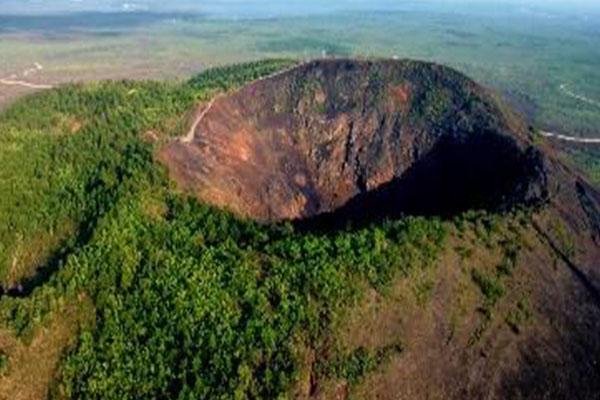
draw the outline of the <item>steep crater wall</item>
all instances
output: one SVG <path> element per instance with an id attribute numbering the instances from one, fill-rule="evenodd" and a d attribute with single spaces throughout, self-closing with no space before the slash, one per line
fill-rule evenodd
<path id="1" fill-rule="evenodd" d="M 321 60 L 302 65 L 275 76 L 249 84 L 237 91 L 219 97 L 198 108 L 199 119 L 192 136 L 168 144 L 159 152 L 159 158 L 167 165 L 170 175 L 180 186 L 204 201 L 260 221 L 335 219 L 364 219 L 399 215 L 403 213 L 449 215 L 473 208 L 500 210 L 523 204 L 528 205 L 545 200 L 547 188 L 544 156 L 529 144 L 524 126 L 520 119 L 505 110 L 482 88 L 456 71 L 438 65 L 412 61 Z"/>

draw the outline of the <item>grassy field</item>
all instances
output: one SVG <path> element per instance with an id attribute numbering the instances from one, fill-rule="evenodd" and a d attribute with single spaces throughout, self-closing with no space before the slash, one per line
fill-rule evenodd
<path id="1" fill-rule="evenodd" d="M 394 11 L 332 12 L 309 16 L 254 18 L 237 19 L 185 14 L 130 13 L 126 14 L 83 14 L 36 17 L 0 16 L 3 28 L 0 32 L 0 77 L 22 71 L 38 61 L 45 69 L 31 76 L 31 80 L 55 83 L 77 80 L 136 78 L 186 78 L 205 67 L 272 57 L 311 58 L 325 56 L 367 56 L 413 58 L 434 61 L 450 65 L 500 92 L 527 113 L 540 128 L 573 135 L 600 136 L 600 50 L 596 44 L 600 38 L 597 21 L 567 14 L 537 14 L 517 9 L 496 10 L 486 7 L 454 9 L 447 7 L 427 8 L 414 6 Z M 7 94 L 5 86 L 0 86 L 0 95 L 6 102 L 23 91 Z"/>

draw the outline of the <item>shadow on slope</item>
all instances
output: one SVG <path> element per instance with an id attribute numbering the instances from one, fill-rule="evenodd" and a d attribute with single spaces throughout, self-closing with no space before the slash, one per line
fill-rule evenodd
<path id="1" fill-rule="evenodd" d="M 435 216 L 449 218 L 472 209 L 496 212 L 508 211 L 513 208 L 539 205 L 545 202 L 548 196 L 546 175 L 543 157 L 539 151 L 531 147 L 524 151 L 520 150 L 514 139 L 507 136 L 482 133 L 466 139 L 448 137 L 439 141 L 429 154 L 414 164 L 401 176 L 371 191 L 364 189 L 339 209 L 307 219 L 296 220 L 295 225 L 302 230 L 327 230 L 361 226 L 387 219 L 394 219 L 406 215 Z"/>

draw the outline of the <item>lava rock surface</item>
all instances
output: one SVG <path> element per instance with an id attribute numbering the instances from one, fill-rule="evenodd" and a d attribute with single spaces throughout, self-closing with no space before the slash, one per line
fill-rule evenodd
<path id="1" fill-rule="evenodd" d="M 463 75 L 449 68 L 425 62 L 388 60 L 374 61 L 340 60 L 319 60 L 304 64 L 222 95 L 199 107 L 192 136 L 169 143 L 160 150 L 159 157 L 179 186 L 203 201 L 259 221 L 332 219 L 337 221 L 362 220 L 408 214 L 449 216 L 470 209 L 498 210 L 544 201 L 548 191 L 545 157 L 530 141 L 526 124 L 485 89 Z"/>

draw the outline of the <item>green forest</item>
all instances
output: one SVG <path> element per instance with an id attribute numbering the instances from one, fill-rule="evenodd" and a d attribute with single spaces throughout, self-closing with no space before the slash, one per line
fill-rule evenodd
<path id="1" fill-rule="evenodd" d="M 38 327 L 68 304 L 90 299 L 93 316 L 83 322 L 75 344 L 64 356 L 52 394 L 55 398 L 118 399 L 209 399 L 286 398 L 297 382 L 302 369 L 301 348 L 322 349 L 347 308 L 356 303 L 369 287 L 384 294 L 391 281 L 432 266 L 445 246 L 449 229 L 463 230 L 465 222 L 483 226 L 480 238 L 496 228 L 496 216 L 472 213 L 450 222 L 436 218 L 412 217 L 326 232 L 303 231 L 288 223 L 269 225 L 239 219 L 178 192 L 154 157 L 157 146 L 182 132 L 186 123 L 184 116 L 193 106 L 220 91 L 229 90 L 293 64 L 287 60 L 271 60 L 209 70 L 185 82 L 106 82 L 69 85 L 21 99 L 0 115 L 0 281 L 4 287 L 0 302 L 0 326 L 26 341 Z M 321 374 L 341 376 L 354 381 L 402 348 L 400 344 L 372 351 L 362 349 L 350 354 L 335 353 L 314 370 Z M 0 353 L 0 370 L 10 368 L 11 360 Z M 474 279 L 483 287 L 489 283 L 477 274 Z"/>

